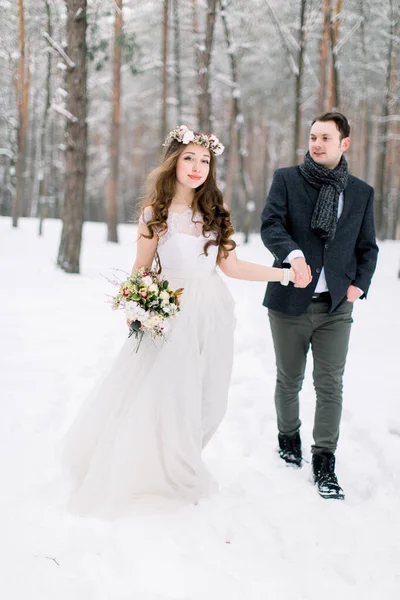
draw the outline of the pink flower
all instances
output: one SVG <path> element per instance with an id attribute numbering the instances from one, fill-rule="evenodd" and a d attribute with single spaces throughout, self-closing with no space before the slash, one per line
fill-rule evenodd
<path id="1" fill-rule="evenodd" d="M 124 288 L 123 289 L 123 294 L 126 298 L 129 294 L 130 293 L 128 288 L 126 287 Z"/>
<path id="2" fill-rule="evenodd" d="M 139 294 L 142 298 L 146 299 L 148 297 L 149 293 L 147 289 L 143 288 L 141 290 L 140 288 Z"/>

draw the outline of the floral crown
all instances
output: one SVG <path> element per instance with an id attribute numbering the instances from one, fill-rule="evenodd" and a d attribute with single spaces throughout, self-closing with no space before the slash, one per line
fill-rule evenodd
<path id="1" fill-rule="evenodd" d="M 170 131 L 163 145 L 168 147 L 174 139 L 175 140 L 186 145 L 192 143 L 200 145 L 210 150 L 213 154 L 217 156 L 223 153 L 224 149 L 224 146 L 215 135 L 196 134 L 193 131 L 188 129 L 185 125 L 181 125 Z"/>

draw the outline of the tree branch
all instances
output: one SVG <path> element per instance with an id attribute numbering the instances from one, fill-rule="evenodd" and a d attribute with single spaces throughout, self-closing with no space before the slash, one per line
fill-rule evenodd
<path id="1" fill-rule="evenodd" d="M 45 38 L 62 57 L 71 69 L 76 67 L 75 63 L 68 57 L 68 56 L 63 50 L 59 44 L 52 38 L 51 38 L 47 32 L 43 32 L 42 34 Z"/>

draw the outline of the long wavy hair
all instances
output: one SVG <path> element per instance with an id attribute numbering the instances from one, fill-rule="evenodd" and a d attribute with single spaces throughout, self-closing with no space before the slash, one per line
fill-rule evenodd
<path id="1" fill-rule="evenodd" d="M 229 211 L 224 206 L 222 192 L 217 188 L 216 177 L 216 161 L 215 156 L 210 150 L 210 167 L 208 176 L 204 183 L 194 190 L 194 198 L 192 204 L 193 215 L 198 211 L 202 217 L 202 231 L 205 236 L 210 233 L 215 233 L 215 239 L 208 240 L 204 246 L 204 253 L 207 257 L 209 247 L 213 245 L 218 247 L 218 259 L 227 257 L 229 252 L 236 247 L 236 243 L 230 238 L 234 232 Z M 176 170 L 178 159 L 187 146 L 174 139 L 166 149 L 161 165 L 150 173 L 147 182 L 147 192 L 141 204 L 141 212 L 150 205 L 152 209 L 152 219 L 146 223 L 149 230 L 149 236 L 144 237 L 152 238 L 156 230 L 160 233 L 167 230 L 168 211 L 176 191 Z"/>

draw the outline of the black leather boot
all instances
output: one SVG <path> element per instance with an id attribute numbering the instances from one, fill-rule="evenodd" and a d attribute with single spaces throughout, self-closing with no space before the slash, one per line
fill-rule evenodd
<path id="1" fill-rule="evenodd" d="M 294 466 L 301 467 L 302 463 L 302 457 L 301 440 L 299 432 L 296 432 L 294 435 L 290 436 L 280 433 L 278 434 L 279 452 L 280 457 L 287 463 Z"/>
<path id="2" fill-rule="evenodd" d="M 312 464 L 314 483 L 317 485 L 320 496 L 325 499 L 344 499 L 345 495 L 338 482 L 335 472 L 335 457 L 333 453 L 327 452 L 319 454 L 313 454 L 312 460 Z"/>

